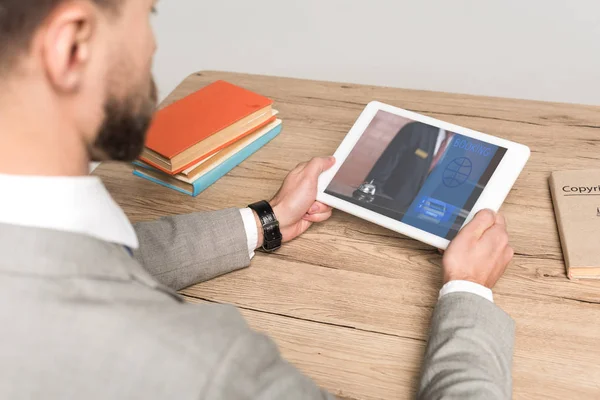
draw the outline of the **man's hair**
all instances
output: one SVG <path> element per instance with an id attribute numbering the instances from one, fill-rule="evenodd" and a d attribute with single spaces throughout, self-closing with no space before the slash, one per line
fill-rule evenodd
<path id="1" fill-rule="evenodd" d="M 57 6 L 66 0 L 0 0 L 0 69 L 4 69 L 14 60 L 15 56 L 28 49 L 34 34 L 38 28 Z M 115 7 L 119 0 L 88 0 L 102 7 Z"/>

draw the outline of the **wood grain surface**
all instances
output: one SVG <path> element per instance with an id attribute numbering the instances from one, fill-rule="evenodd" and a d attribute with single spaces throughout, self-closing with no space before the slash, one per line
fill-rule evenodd
<path id="1" fill-rule="evenodd" d="M 503 207 L 516 257 L 494 290 L 496 302 L 517 321 L 517 335 L 514 362 L 514 399 L 600 399 L 600 281 L 569 281 L 566 277 L 547 181 L 551 170 L 600 168 L 600 107 L 515 100 L 217 72 L 202 72 L 190 76 L 163 102 L 164 106 L 220 78 L 273 98 L 284 122 L 282 134 L 195 199 L 132 176 L 132 166 L 105 162 L 94 172 L 102 178 L 112 195 L 133 221 L 149 220 L 166 215 L 238 207 L 273 196 L 289 169 L 313 156 L 332 155 L 368 101 L 377 100 L 473 129 L 527 144 L 533 155 Z M 328 222 L 316 226 L 272 256 L 258 253 L 249 268 L 182 291 L 192 301 L 209 301 L 237 305 L 252 326 L 273 336 L 286 357 L 331 392 L 348 399 L 405 399 L 414 398 L 431 315 L 441 283 L 441 258 L 433 248 L 338 211 Z"/>

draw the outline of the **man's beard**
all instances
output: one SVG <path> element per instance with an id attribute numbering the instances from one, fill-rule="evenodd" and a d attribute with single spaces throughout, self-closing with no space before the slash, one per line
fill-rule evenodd
<path id="1" fill-rule="evenodd" d="M 91 161 L 104 161 L 108 160 L 121 161 L 133 161 L 140 155 L 144 147 L 147 131 L 150 125 L 157 103 L 157 89 L 154 81 L 152 79 L 150 93 L 144 96 L 140 103 L 140 95 L 131 96 L 124 100 L 119 100 L 114 97 L 108 99 L 104 107 L 105 117 L 96 140 L 90 150 Z"/>

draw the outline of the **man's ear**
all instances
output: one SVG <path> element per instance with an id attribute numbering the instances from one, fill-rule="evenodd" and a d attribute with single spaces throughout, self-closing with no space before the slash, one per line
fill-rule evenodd
<path id="1" fill-rule="evenodd" d="M 38 37 L 41 48 L 42 62 L 51 84 L 58 90 L 64 92 L 72 92 L 77 90 L 81 85 L 85 71 L 89 64 L 92 53 L 93 38 L 97 23 L 97 17 L 94 7 L 83 1 L 69 1 L 59 6 L 47 19 Z"/>

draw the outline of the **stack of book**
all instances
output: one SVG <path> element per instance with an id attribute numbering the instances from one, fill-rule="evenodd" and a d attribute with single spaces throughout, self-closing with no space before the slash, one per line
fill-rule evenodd
<path id="1" fill-rule="evenodd" d="M 223 81 L 218 81 L 164 108 L 157 113 L 148 134 L 146 146 L 138 160 L 134 162 L 134 175 L 138 176 L 186 194 L 196 196 L 257 151 L 280 133 L 282 121 L 276 118 L 277 111 L 272 108 L 273 101 L 257 94 Z"/>

